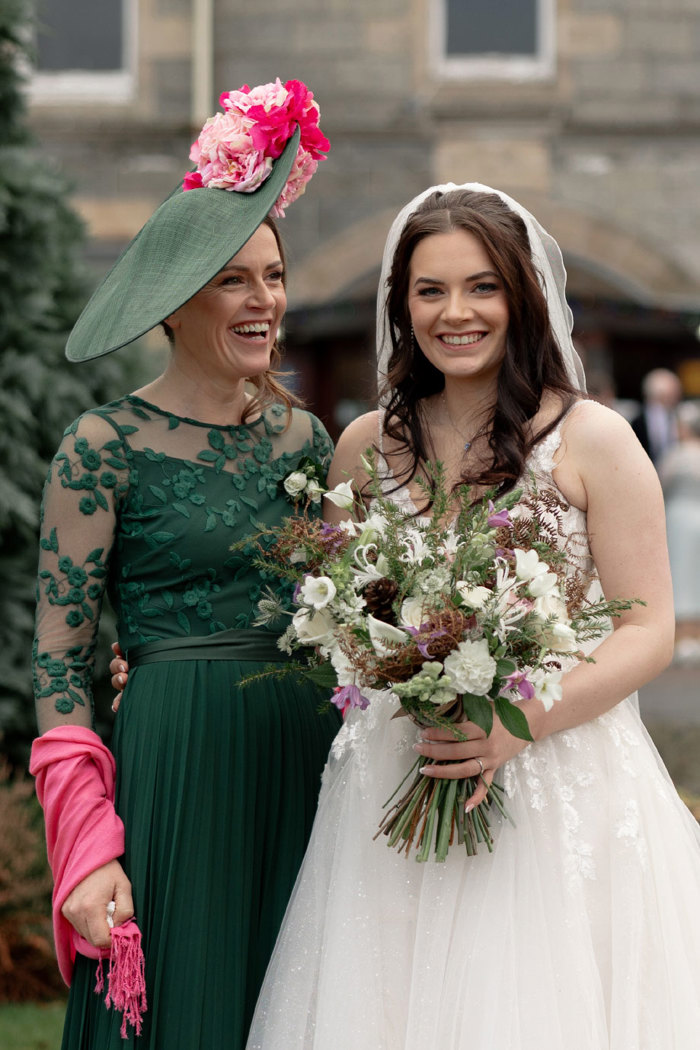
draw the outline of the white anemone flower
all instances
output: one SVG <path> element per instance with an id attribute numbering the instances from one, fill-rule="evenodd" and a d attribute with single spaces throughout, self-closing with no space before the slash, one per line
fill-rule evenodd
<path id="1" fill-rule="evenodd" d="M 361 523 L 361 543 L 376 543 L 377 540 L 385 537 L 388 522 L 385 516 L 377 512 L 369 514 L 367 518 Z"/>
<path id="2" fill-rule="evenodd" d="M 537 616 L 543 620 L 554 619 L 564 623 L 568 621 L 567 609 L 565 604 L 557 593 L 548 593 L 534 599 L 534 610 Z"/>
<path id="3" fill-rule="evenodd" d="M 410 636 L 406 632 L 375 618 L 369 614 L 366 620 L 372 644 L 376 652 L 381 655 L 388 655 L 396 645 L 407 642 Z"/>
<path id="4" fill-rule="evenodd" d="M 545 621 L 538 632 L 538 636 L 543 645 L 558 653 L 572 653 L 578 650 L 579 646 L 575 631 L 566 623 L 558 621 Z"/>
<path id="5" fill-rule="evenodd" d="M 335 488 L 324 493 L 324 497 L 342 510 L 351 510 L 355 502 L 351 482 L 340 482 Z"/>
<path id="6" fill-rule="evenodd" d="M 292 624 L 298 639 L 303 645 L 323 645 L 331 642 L 336 624 L 328 609 L 316 610 L 308 608 L 301 608 L 293 615 Z"/>
<path id="7" fill-rule="evenodd" d="M 516 547 L 514 550 L 516 561 L 515 573 L 517 578 L 522 581 L 531 581 L 536 577 L 544 574 L 548 572 L 548 566 L 540 560 L 536 550 L 525 551 Z"/>
<path id="8" fill-rule="evenodd" d="M 332 601 L 336 594 L 336 587 L 332 580 L 326 576 L 317 577 L 307 576 L 300 589 L 300 596 L 305 605 L 310 606 L 317 610 L 323 609 Z"/>
<path id="9" fill-rule="evenodd" d="M 350 536 L 354 538 L 361 532 L 361 526 L 350 518 L 348 518 L 338 523 L 336 527 Z"/>
<path id="10" fill-rule="evenodd" d="M 428 603 L 424 595 L 419 597 L 410 597 L 404 600 L 401 607 L 400 614 L 400 620 L 402 625 L 406 627 L 419 628 L 425 623 L 428 617 Z"/>
<path id="11" fill-rule="evenodd" d="M 561 700 L 563 693 L 561 684 L 562 672 L 557 671 L 551 672 L 538 671 L 528 676 L 535 691 L 535 698 L 539 700 L 543 705 L 546 711 L 550 710 L 554 703 Z"/>
<path id="12" fill-rule="evenodd" d="M 558 589 L 558 578 L 556 574 L 551 572 L 545 572 L 530 579 L 528 583 L 528 590 L 531 596 L 535 599 L 551 595 Z"/>
<path id="13" fill-rule="evenodd" d="M 455 585 L 456 589 L 465 605 L 474 610 L 481 610 L 491 597 L 493 593 L 490 589 L 484 586 L 471 586 L 465 581 L 458 581 Z"/>

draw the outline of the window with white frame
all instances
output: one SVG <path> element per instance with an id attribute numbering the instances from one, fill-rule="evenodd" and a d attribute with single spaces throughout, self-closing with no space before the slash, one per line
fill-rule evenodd
<path id="1" fill-rule="evenodd" d="M 124 102 L 133 96 L 133 68 L 135 17 L 137 0 L 39 0 L 37 7 L 35 49 L 35 63 L 30 85 L 30 95 L 39 102 L 87 101 L 92 102 Z"/>
<path id="2" fill-rule="evenodd" d="M 554 70 L 555 0 L 492 0 L 491 4 L 478 0 L 431 0 L 430 14 L 432 62 L 438 76 L 451 79 L 470 78 L 534 79 L 551 76 Z"/>

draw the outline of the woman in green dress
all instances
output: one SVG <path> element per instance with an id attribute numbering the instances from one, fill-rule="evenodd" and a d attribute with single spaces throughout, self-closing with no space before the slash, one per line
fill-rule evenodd
<path id="1" fill-rule="evenodd" d="M 273 634 L 255 626 L 256 606 L 265 583 L 253 562 L 256 531 L 294 511 L 283 482 L 292 471 L 313 465 L 320 475 L 331 457 L 331 442 L 318 420 L 297 406 L 275 377 L 276 340 L 286 304 L 284 254 L 270 209 L 282 210 L 314 170 L 324 148 L 313 97 L 297 81 L 223 95 L 222 130 L 266 117 L 267 153 L 260 160 L 264 181 L 252 192 L 228 192 L 211 182 L 211 120 L 192 151 L 200 169 L 152 217 L 93 296 L 69 340 L 67 355 L 81 361 L 115 349 L 161 322 L 172 346 L 166 372 L 144 388 L 86 413 L 68 428 L 50 470 L 44 498 L 34 667 L 39 728 L 31 765 L 46 813 L 49 850 L 55 875 L 54 918 L 61 971 L 72 976 L 63 1050 L 109 1050 L 128 1045 L 156 1050 L 207 1050 L 243 1047 L 255 1001 L 313 821 L 322 768 L 338 722 L 337 712 L 319 716 L 320 693 L 290 676 L 240 686 L 240 679 L 284 657 Z M 116 773 L 112 803 L 108 756 L 92 729 L 90 678 L 100 608 L 105 589 L 117 611 L 119 641 L 131 667 L 111 745 Z M 94 992 L 99 966 L 93 956 L 111 944 L 112 931 L 134 917 L 141 932 L 148 1008 L 129 1025 Z M 94 784 L 97 767 L 107 770 L 105 783 Z M 275 141 L 268 126 L 278 117 Z"/>

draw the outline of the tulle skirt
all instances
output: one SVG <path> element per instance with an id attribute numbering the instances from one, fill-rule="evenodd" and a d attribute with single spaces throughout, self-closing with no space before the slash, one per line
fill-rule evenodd
<path id="1" fill-rule="evenodd" d="M 445 864 L 407 859 L 374 837 L 384 804 L 414 760 L 415 729 L 406 718 L 391 720 L 395 703 L 389 694 L 376 693 L 367 712 L 353 712 L 333 745 L 312 838 L 265 981 L 249 1039 L 248 1050 L 628 1050 L 696 1050 L 700 1040 L 700 832 L 680 799 L 639 719 L 634 697 L 592 722 L 529 746 L 500 772 L 515 826 L 499 820 L 494 853 L 468 857 L 462 847 L 452 846 Z"/>
<path id="2" fill-rule="evenodd" d="M 122 1040 L 119 1034 L 121 1015 L 106 1009 L 102 997 L 95 995 L 95 962 L 78 956 L 71 990 L 63 1044 L 64 1050 L 121 1050 L 129 1046 L 158 1050 L 242 1050 L 264 972 L 298 871 L 313 822 L 324 763 L 339 722 L 336 710 L 321 716 L 317 708 L 326 694 L 288 679 L 268 680 L 239 689 L 238 681 L 267 663 L 192 660 L 152 664 L 133 669 L 117 718 L 113 743 L 118 773 L 116 805 L 125 825 L 126 849 L 123 864 L 132 884 L 136 917 L 143 934 L 148 1002 L 142 1037 Z"/>

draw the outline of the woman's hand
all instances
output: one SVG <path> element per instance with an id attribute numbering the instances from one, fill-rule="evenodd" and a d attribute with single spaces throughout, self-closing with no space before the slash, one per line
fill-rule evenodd
<path id="1" fill-rule="evenodd" d="M 109 666 L 112 686 L 118 692 L 112 703 L 112 711 L 116 713 L 119 708 L 123 693 L 125 687 L 128 679 L 129 667 L 120 648 L 119 643 L 115 642 L 111 646 L 114 656 Z"/>
<path id="2" fill-rule="evenodd" d="M 132 918 L 134 913 L 130 882 L 123 870 L 118 860 L 113 860 L 92 872 L 76 886 L 66 899 L 61 910 L 63 915 L 83 938 L 97 948 L 107 948 L 110 944 L 110 927 L 107 920 L 109 901 L 116 902 L 112 918 L 113 925 L 117 926 Z"/>
<path id="3" fill-rule="evenodd" d="M 456 779 L 466 777 L 480 777 L 480 781 L 469 800 L 468 809 L 472 809 L 484 800 L 495 773 L 504 763 L 518 754 L 527 746 L 528 742 L 512 735 L 495 715 L 491 732 L 488 737 L 482 728 L 470 721 L 456 723 L 456 727 L 467 737 L 466 741 L 458 740 L 449 730 L 437 728 L 422 728 L 421 741 L 414 746 L 416 752 L 445 765 L 427 765 L 421 770 L 424 774 L 435 778 Z M 527 714 L 532 734 L 536 737 L 536 727 L 532 725 L 538 721 L 538 708 L 543 712 L 542 705 L 537 702 Z"/>

